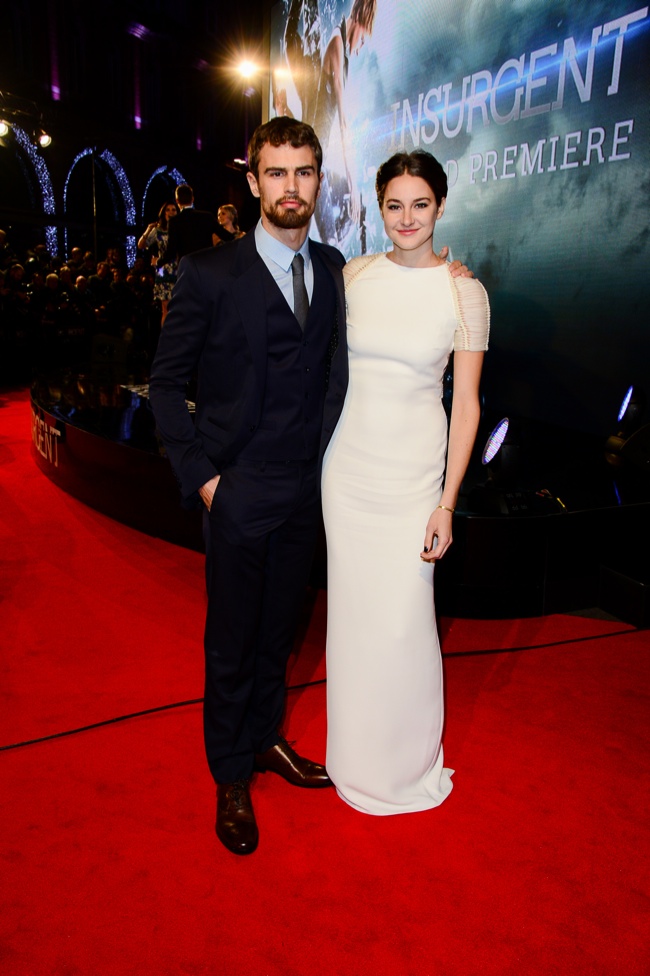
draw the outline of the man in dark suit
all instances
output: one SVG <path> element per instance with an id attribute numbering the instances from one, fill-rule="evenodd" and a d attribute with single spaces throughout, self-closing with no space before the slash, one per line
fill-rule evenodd
<path id="1" fill-rule="evenodd" d="M 216 245 L 221 240 L 229 240 L 235 237 L 224 230 L 211 212 L 194 209 L 194 196 L 192 188 L 185 183 L 176 187 L 175 196 L 179 213 L 169 219 L 168 230 L 168 242 L 164 255 L 160 260 L 168 263 L 179 260 L 187 254 Z"/>
<path id="2" fill-rule="evenodd" d="M 253 771 L 273 771 L 299 787 L 331 786 L 324 767 L 298 755 L 279 733 L 285 698 L 285 671 L 306 586 L 319 525 L 319 482 L 322 457 L 341 410 L 348 381 L 342 256 L 335 248 L 308 240 L 308 227 L 320 191 L 322 151 L 312 127 L 284 116 L 258 127 L 249 146 L 249 185 L 261 204 L 261 219 L 254 232 L 224 246 L 184 257 L 152 370 L 149 397 L 186 505 L 203 501 L 208 602 L 205 636 L 206 674 L 204 724 L 207 761 L 217 785 L 217 836 L 228 849 L 240 855 L 252 852 L 259 841 L 249 788 Z M 194 424 L 185 405 L 186 383 L 198 371 L 196 414 Z"/>

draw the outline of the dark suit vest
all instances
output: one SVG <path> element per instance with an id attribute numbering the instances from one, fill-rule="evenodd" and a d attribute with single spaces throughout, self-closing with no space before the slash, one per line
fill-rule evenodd
<path id="1" fill-rule="evenodd" d="M 331 277 L 312 250 L 314 273 L 314 289 L 304 334 L 268 268 L 264 267 L 264 285 L 267 310 L 267 335 L 268 349 L 266 383 L 259 426 L 240 454 L 241 458 L 275 462 L 312 459 L 318 456 L 326 388 L 326 370 L 329 346 L 336 317 L 336 291 Z"/>

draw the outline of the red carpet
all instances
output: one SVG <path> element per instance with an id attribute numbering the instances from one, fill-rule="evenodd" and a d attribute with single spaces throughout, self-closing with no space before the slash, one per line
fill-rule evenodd
<path id="1" fill-rule="evenodd" d="M 298 791 L 272 775 L 257 777 L 253 795 L 261 831 L 260 849 L 250 858 L 237 858 L 220 847 L 213 833 L 214 795 L 202 754 L 200 705 L 186 706 L 0 753 L 2 893 L 0 920 L 0 972 L 5 976 L 222 976 L 463 976 L 644 975 L 647 937 L 647 740 L 648 636 L 620 623 L 568 616 L 505 621 L 441 620 L 447 687 L 446 758 L 456 770 L 452 797 L 437 811 L 405 817 L 368 818 L 348 808 L 330 791 Z M 201 698 L 202 557 L 118 525 L 61 493 L 41 474 L 29 455 L 29 399 L 24 393 L 0 395 L 0 746 L 37 738 L 158 706 Z M 325 735 L 323 683 L 290 691 L 286 730 L 302 752 L 323 759 Z M 325 595 L 310 596 L 302 646 L 289 675 L 292 686 L 324 678 Z"/>

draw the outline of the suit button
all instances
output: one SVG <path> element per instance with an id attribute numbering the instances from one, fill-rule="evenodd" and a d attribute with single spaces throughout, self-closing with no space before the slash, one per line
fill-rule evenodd
<path id="1" fill-rule="evenodd" d="M 254 432 L 256 428 L 256 425 L 253 425 L 249 426 L 249 432 Z"/>

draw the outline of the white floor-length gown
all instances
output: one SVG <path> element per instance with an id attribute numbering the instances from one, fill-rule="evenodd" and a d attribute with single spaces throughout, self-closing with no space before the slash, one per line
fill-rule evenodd
<path id="1" fill-rule="evenodd" d="M 440 500 L 446 455 L 447 421 L 441 400 L 443 374 L 452 349 L 485 350 L 490 317 L 485 289 L 474 279 L 453 279 L 446 265 L 419 269 L 406 268 L 383 255 L 353 259 L 345 268 L 351 378 L 344 408 L 325 458 L 323 473 L 323 501 L 328 557 L 327 700 L 328 715 L 327 770 L 341 797 L 358 811 L 383 815 L 424 810 L 439 805 L 452 790 L 451 770 L 443 767 L 443 712 L 442 668 L 433 601 L 433 566 L 420 560 L 427 521 Z"/>

